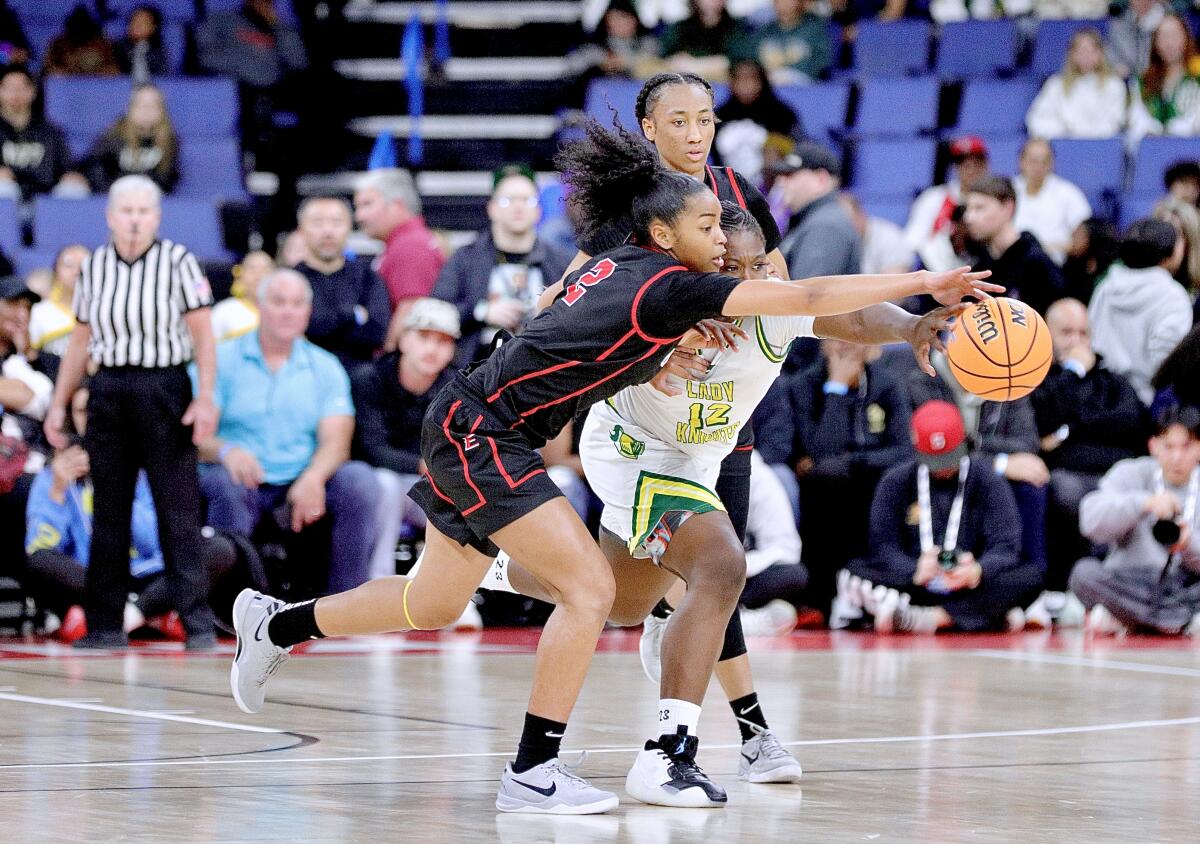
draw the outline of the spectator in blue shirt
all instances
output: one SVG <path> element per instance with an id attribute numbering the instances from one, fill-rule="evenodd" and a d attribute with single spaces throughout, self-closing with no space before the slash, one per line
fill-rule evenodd
<path id="1" fill-rule="evenodd" d="M 259 328 L 219 347 L 215 400 L 222 414 L 216 435 L 201 445 L 201 489 L 207 504 L 209 525 L 250 537 L 261 519 L 268 516 L 297 534 L 328 517 L 333 531 L 328 586 L 331 593 L 353 588 L 366 580 L 377 533 L 376 503 L 379 492 L 371 467 L 349 459 L 355 416 L 348 377 L 336 357 L 303 338 L 312 309 L 312 290 L 306 278 L 295 271 L 283 269 L 268 275 L 257 288 L 261 321 Z"/>

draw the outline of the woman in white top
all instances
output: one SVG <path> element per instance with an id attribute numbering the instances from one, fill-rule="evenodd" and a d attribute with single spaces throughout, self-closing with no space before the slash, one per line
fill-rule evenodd
<path id="1" fill-rule="evenodd" d="M 71 244 L 59 251 L 54 261 L 52 283 L 49 293 L 31 309 L 29 330 L 31 347 L 36 350 L 62 356 L 66 349 L 69 336 L 75 325 L 72 303 L 75 287 L 81 272 L 82 264 L 90 253 L 88 247 L 78 244 Z"/>
<path id="2" fill-rule="evenodd" d="M 1128 120 L 1128 96 L 1125 84 L 1110 68 L 1107 62 L 1100 33 L 1096 29 L 1088 28 L 1077 31 L 1072 39 L 1063 70 L 1048 79 L 1031 106 L 1026 118 L 1029 136 L 1040 138 L 1106 138 L 1119 135 Z"/>
<path id="3" fill-rule="evenodd" d="M 264 251 L 252 251 L 246 255 L 241 264 L 235 267 L 235 280 L 231 290 L 231 296 L 217 303 L 212 310 L 211 316 L 214 338 L 218 343 L 239 337 L 257 328 L 259 324 L 259 314 L 257 305 L 256 292 L 259 281 L 276 268 L 274 260 Z"/>

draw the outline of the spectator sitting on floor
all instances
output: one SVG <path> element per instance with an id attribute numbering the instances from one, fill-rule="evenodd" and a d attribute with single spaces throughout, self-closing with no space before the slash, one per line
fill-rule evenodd
<path id="1" fill-rule="evenodd" d="M 935 401 L 919 407 L 912 417 L 912 438 L 918 457 L 891 468 L 880 481 L 871 509 L 870 554 L 854 561 L 838 577 L 838 596 L 830 626 L 843 627 L 856 617 L 873 616 L 874 629 L 880 633 L 930 633 L 951 629 L 974 632 L 1004 629 L 1009 611 L 1025 605 L 1041 588 L 1042 572 L 1033 565 L 1020 563 L 1020 520 L 1008 485 L 993 471 L 989 458 L 968 457 L 967 440 L 959 410 L 949 402 Z"/>
<path id="2" fill-rule="evenodd" d="M 92 490 L 89 457 L 80 442 L 86 428 L 88 389 L 82 388 L 71 398 L 70 414 L 76 442 L 57 453 L 33 483 L 28 499 L 25 537 L 29 588 L 39 605 L 63 620 L 59 636 L 70 643 L 87 633 L 82 605 L 92 536 Z M 157 518 L 146 474 L 139 471 L 132 511 L 130 561 L 130 591 L 138 596 L 125 605 L 123 628 L 126 633 L 143 626 L 147 619 L 166 615 L 174 604 L 159 542 Z M 234 566 L 237 555 L 230 541 L 218 535 L 204 535 L 199 546 L 211 585 Z M 182 625 L 176 625 L 179 639 L 183 636 Z"/>
<path id="3" fill-rule="evenodd" d="M 1169 14 L 1163 18 L 1154 34 L 1149 64 L 1146 70 L 1132 86 L 1132 105 L 1130 115 L 1129 138 L 1134 144 L 1147 135 L 1194 136 L 1200 133 L 1200 59 L 1193 36 L 1185 20 L 1177 15 Z"/>
<path id="4" fill-rule="evenodd" d="M 1190 406 L 1169 410 L 1158 419 L 1148 447 L 1152 456 L 1118 462 L 1101 480 L 1099 488 L 1082 501 L 1080 525 L 1085 537 L 1110 548 L 1103 562 L 1091 557 L 1078 561 L 1071 576 L 1071 589 L 1090 610 L 1086 626 L 1096 634 L 1123 634 L 1130 631 L 1175 634 L 1200 631 L 1200 526 L 1195 518 L 1200 487 L 1200 411 Z"/>
<path id="5" fill-rule="evenodd" d="M 876 354 L 873 348 L 834 340 L 821 341 L 822 359 L 791 380 L 789 397 L 795 426 L 791 458 L 800 486 L 801 534 L 804 540 L 804 558 L 809 571 L 815 608 L 825 607 L 832 596 L 834 575 L 851 557 L 865 553 L 868 511 L 875 487 L 884 470 L 909 457 L 911 447 L 907 433 L 910 408 L 904 389 L 869 360 Z"/>
<path id="6" fill-rule="evenodd" d="M 537 237 L 536 227 L 541 215 L 537 187 L 531 170 L 520 166 L 507 166 L 495 172 L 493 192 L 486 208 L 490 224 L 472 243 L 459 249 L 444 266 L 431 295 L 457 307 L 463 329 L 456 362 L 457 367 L 464 367 L 484 355 L 495 334 L 502 329 L 515 333 L 535 313 L 537 300 L 544 288 L 559 280 L 572 258 L 572 254 Z"/>
<path id="7" fill-rule="evenodd" d="M 114 76 L 120 74 L 113 43 L 104 35 L 99 23 L 90 13 L 85 4 L 79 3 L 66 18 L 63 31 L 49 45 L 43 63 L 44 76 L 66 75 L 81 76 Z"/>
<path id="8" fill-rule="evenodd" d="M 922 191 L 912 205 L 905 229 L 905 236 L 926 269 L 936 272 L 945 271 L 962 264 L 950 236 L 954 221 L 954 211 L 963 202 L 964 193 L 989 173 L 989 153 L 985 142 L 977 136 L 962 136 L 953 140 L 948 147 L 954 170 L 945 184 L 932 186 Z"/>
<path id="9" fill-rule="evenodd" d="M 1052 340 L 1055 361 L 1044 381 L 1032 394 L 1043 459 L 1050 470 L 1049 497 L 1047 511 L 1047 559 L 1046 592 L 1026 610 L 1026 621 L 1047 628 L 1051 622 L 1082 624 L 1082 612 L 1063 612 L 1078 609 L 1077 602 L 1065 595 L 1071 567 L 1090 550 L 1078 531 L 1080 501 L 1098 486 L 1101 476 L 1120 460 L 1135 457 L 1143 447 L 1147 424 L 1145 409 L 1128 380 L 1107 370 L 1093 350 L 1086 307 L 1075 299 L 1062 299 L 1051 306 L 1045 316 Z"/>
<path id="10" fill-rule="evenodd" d="M 21 66 L 10 65 L 0 70 L 0 198 L 30 199 L 39 194 L 73 192 L 77 195 L 86 194 L 86 179 L 80 174 L 68 170 L 69 153 L 62 130 L 35 114 L 32 107 L 39 93 L 34 79 L 28 70 Z"/>
<path id="11" fill-rule="evenodd" d="M 770 470 L 762 457 L 756 451 L 752 456 L 752 470 L 750 478 L 750 505 L 748 510 L 746 559 L 747 577 L 740 601 L 742 626 L 746 635 L 782 635 L 790 632 L 796 625 L 798 609 L 805 605 L 805 592 L 808 582 L 808 572 L 801 560 L 802 542 L 796 526 L 787 492 L 775 473 Z"/>
<path id="12" fill-rule="evenodd" d="M 1028 232 L 1019 232 L 1014 224 L 1017 205 L 1017 198 L 1012 183 L 1003 177 L 989 176 L 974 183 L 965 196 L 966 210 L 964 220 L 971 238 L 981 247 L 982 253 L 974 265 L 975 270 L 990 270 L 995 283 L 1006 287 L 1006 296 L 1019 299 L 1042 314 L 1053 301 L 1064 296 L 1065 281 L 1060 268 L 1046 253 L 1036 237 Z"/>
<path id="13" fill-rule="evenodd" d="M 920 371 L 911 370 L 908 381 L 908 389 L 914 409 L 932 400 L 946 401 L 957 405 L 978 458 L 989 460 L 995 472 L 1010 482 L 1020 517 L 1022 561 L 1031 564 L 1041 571 L 1046 569 L 1046 512 L 1050 471 L 1039 456 L 1040 445 L 1032 403 L 1028 397 L 1006 402 L 988 401 L 966 392 L 956 380 L 944 354 L 934 351 L 930 359 L 938 374 L 938 378 L 930 378 Z"/>
<path id="14" fill-rule="evenodd" d="M 384 242 L 385 248 L 374 266 L 387 287 L 394 313 L 386 348 L 394 350 L 404 312 L 414 300 L 430 295 L 446 259 L 435 235 L 430 231 L 421 215 L 421 201 L 411 174 L 406 170 L 395 168 L 371 170 L 359 181 L 354 194 L 355 220 L 368 236 Z"/>
<path id="15" fill-rule="evenodd" d="M 257 328 L 259 324 L 259 314 L 257 302 L 257 289 L 262 279 L 276 269 L 276 264 L 269 254 L 263 251 L 253 251 L 246 254 L 241 263 L 233 268 L 234 279 L 229 297 L 217 303 L 212 310 L 212 318 L 214 338 L 218 343 L 238 337 Z"/>
<path id="16" fill-rule="evenodd" d="M 352 212 L 345 200 L 335 197 L 309 197 L 302 203 L 297 214 L 298 226 L 306 247 L 306 256 L 295 269 L 309 280 L 313 293 L 312 314 L 306 333 L 309 340 L 336 355 L 348 373 L 360 363 L 369 362 L 383 344 L 391 312 L 386 289 L 366 258 L 346 259 L 345 251 L 352 226 Z"/>
<path id="17" fill-rule="evenodd" d="M 1128 93 L 1122 77 L 1110 69 L 1104 53 L 1101 35 L 1097 29 L 1087 28 L 1077 31 L 1072 38 L 1063 70 L 1047 80 L 1025 116 L 1030 138 L 1042 139 L 1071 138 L 1111 138 L 1121 133 L 1128 121 Z"/>
<path id="18" fill-rule="evenodd" d="M 833 47 L 827 18 L 814 13 L 812 0 L 774 0 L 775 19 L 757 32 L 750 40 L 754 55 L 779 83 L 798 83 L 815 81 L 825 75 L 833 61 Z"/>
<path id="19" fill-rule="evenodd" d="M 398 351 L 387 353 L 372 362 L 358 366 L 351 374 L 351 388 L 356 414 L 352 456 L 374 467 L 379 489 L 377 512 L 379 536 L 371 564 L 371 577 L 397 574 L 394 556 L 398 539 L 416 540 L 426 526 L 423 512 L 406 494 L 419 477 L 422 466 L 420 452 L 421 430 L 426 408 L 452 375 L 446 370 L 453 359 L 460 332 L 459 313 L 448 303 L 427 297 L 416 301 L 405 316 Z"/>
<path id="20" fill-rule="evenodd" d="M 335 357 L 302 337 L 312 308 L 312 292 L 306 278 L 293 270 L 278 270 L 261 281 L 258 292 L 261 323 L 258 329 L 220 346 L 214 399 L 221 413 L 217 434 L 201 444 L 201 486 L 211 526 L 250 538 L 262 518 L 272 518 L 297 534 L 329 516 L 332 530 L 328 590 L 338 593 L 368 580 L 371 556 L 378 536 L 376 510 L 380 490 L 369 465 L 349 460 L 354 424 L 349 379 Z"/>
<path id="21" fill-rule="evenodd" d="M 862 241 L 863 251 L 860 271 L 864 274 L 904 273 L 912 270 L 916 261 L 915 251 L 906 241 L 902 228 L 889 220 L 868 215 L 854 195 L 844 190 L 839 197 L 839 201 L 849 214 Z"/>
<path id="22" fill-rule="evenodd" d="M 92 250 L 81 244 L 73 244 L 62 248 L 55 257 L 53 268 L 53 281 L 49 294 L 32 306 L 29 329 L 31 349 L 50 353 L 61 357 L 65 352 L 69 336 L 75 325 L 75 320 L 72 308 L 74 291 L 81 273 L 82 265 Z"/>
<path id="23" fill-rule="evenodd" d="M 1151 378 L 1163 361 L 1188 332 L 1192 323 L 1192 306 L 1186 290 L 1172 277 L 1182 262 L 1185 247 L 1183 238 L 1169 222 L 1145 218 L 1131 225 L 1121 243 L 1119 253 L 1120 263 L 1114 264 L 1096 289 L 1089 306 L 1094 350 L 1104 358 L 1109 369 L 1126 377 L 1134 387 L 1143 403 L 1149 405 L 1153 398 Z"/>
<path id="24" fill-rule="evenodd" d="M 1184 160 L 1173 163 L 1164 173 L 1164 187 L 1169 197 L 1195 206 L 1200 205 L 1200 161 L 1194 160 Z"/>
<path id="25" fill-rule="evenodd" d="M 132 90 L 126 114 L 113 123 L 96 141 L 76 167 L 87 176 L 92 192 L 105 193 L 118 178 L 130 174 L 145 175 L 155 182 L 164 193 L 171 193 L 179 179 L 179 142 L 166 108 L 162 91 L 153 85 L 141 85 Z"/>
<path id="26" fill-rule="evenodd" d="M 1098 283 L 1117 259 L 1119 243 L 1117 231 L 1111 222 L 1098 218 L 1090 218 L 1076 227 L 1062 268 L 1066 286 L 1065 291 L 1068 296 L 1088 304 Z"/>
<path id="27" fill-rule="evenodd" d="M 1076 185 L 1054 173 L 1054 154 L 1051 145 L 1045 140 L 1033 139 L 1024 143 L 1019 160 L 1020 174 L 1011 181 L 1016 195 L 1016 210 L 1013 223 L 1018 231 L 1032 234 L 1052 260 L 1061 265 L 1071 244 L 1074 232 L 1079 225 L 1092 217 L 1092 210 L 1086 197 Z"/>
<path id="28" fill-rule="evenodd" d="M 115 45 L 116 61 L 122 73 L 130 76 L 135 85 L 149 82 L 154 77 L 170 75 L 170 61 L 164 45 L 162 32 L 163 22 L 162 12 L 155 6 L 146 4 L 135 7 L 128 12 L 125 34 Z"/>

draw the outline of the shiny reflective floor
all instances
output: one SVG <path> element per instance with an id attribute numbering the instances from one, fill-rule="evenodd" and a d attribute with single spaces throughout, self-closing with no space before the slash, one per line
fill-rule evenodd
<path id="1" fill-rule="evenodd" d="M 750 785 L 736 781 L 738 735 L 728 708 L 714 683 L 701 725 L 701 764 L 730 791 L 723 810 L 672 810 L 624 801 L 612 815 L 577 818 L 496 815 L 492 804 L 500 770 L 516 743 L 532 668 L 535 633 L 499 630 L 483 634 L 416 635 L 315 643 L 279 672 L 260 716 L 241 715 L 227 694 L 228 655 L 185 656 L 177 645 L 146 646 L 123 654 L 82 656 L 58 645 L 0 639 L 0 841 L 492 841 L 516 842 L 1051 841 L 1200 841 L 1200 643 L 1142 639 L 1092 640 L 1078 633 L 882 640 L 867 634 L 804 633 L 750 644 L 767 718 L 806 767 L 801 786 Z M 635 632 L 607 634 L 565 741 L 571 751 L 589 750 L 581 773 L 619 792 L 636 748 L 648 736 L 657 696 L 638 666 Z"/>

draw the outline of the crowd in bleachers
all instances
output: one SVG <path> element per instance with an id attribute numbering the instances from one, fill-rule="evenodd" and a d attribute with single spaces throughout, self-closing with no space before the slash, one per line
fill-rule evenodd
<path id="1" fill-rule="evenodd" d="M 593 39 L 578 52 L 594 70 L 583 109 L 608 123 L 613 108 L 629 128 L 640 77 L 663 68 L 698 70 L 718 83 L 715 158 L 761 186 L 773 205 L 791 277 L 976 265 L 1046 316 L 1055 346 L 1050 376 L 1027 400 L 984 402 L 960 389 L 942 355 L 934 354 L 937 380 L 918 372 L 908 350 L 862 348 L 834 341 L 797 342 L 758 416 L 754 514 L 791 513 L 792 519 L 751 519 L 752 577 L 744 602 L 751 632 L 789 629 L 804 608 L 820 611 L 822 624 L 922 631 L 1078 624 L 1094 606 L 1097 629 L 1181 632 L 1200 609 L 1200 546 L 1190 532 L 1168 544 L 1151 531 L 1157 521 L 1195 519 L 1194 470 L 1200 454 L 1200 330 L 1193 328 L 1200 282 L 1200 68 L 1188 9 L 1139 0 L 1109 19 L 1104 3 L 1033 1 L 999 19 L 993 4 L 779 0 L 737 19 L 723 0 L 692 0 L 688 16 L 668 25 L 675 4 L 614 1 L 602 6 Z M 352 197 L 309 196 L 277 253 L 250 251 L 236 263 L 232 294 L 214 307 L 221 426 L 201 448 L 208 567 L 217 581 L 265 582 L 289 599 L 352 586 L 414 558 L 425 522 L 404 494 L 420 475 L 419 421 L 449 372 L 481 358 L 499 331 L 518 331 L 576 251 L 569 218 L 532 169 L 520 163 L 495 172 L 484 230 L 454 253 L 426 223 L 413 175 L 391 167 L 359 178 Z M 88 545 L 87 455 L 78 444 L 54 454 L 39 433 L 60 355 L 74 322 L 70 302 L 84 256 L 107 237 L 103 193 L 122 174 L 146 174 L 165 191 L 162 231 L 206 258 L 230 259 L 213 200 L 244 198 L 243 153 L 271 153 L 276 86 L 307 61 L 287 5 L 264 0 L 208 4 L 209 17 L 195 21 L 196 3 L 106 3 L 106 24 L 93 4 L 0 1 L 0 136 L 0 248 L 27 283 L 6 280 L 0 303 L 4 451 L 0 449 L 0 575 L 18 575 L 38 604 L 44 629 L 72 638 L 83 632 L 76 604 Z M 944 530 L 961 455 L 971 456 L 958 566 L 947 573 L 923 540 L 916 512 L 919 466 L 955 461 L 932 476 L 936 534 Z M 129 628 L 162 613 L 161 552 L 135 529 Z M 570 429 L 544 450 L 549 473 L 593 527 L 598 517 Z M 1137 574 L 1165 565 L 1170 547 L 1181 557 L 1166 614 Z M 191 32 L 200 69 L 224 78 L 180 79 Z M 489 621 L 529 616 L 529 608 L 483 600 Z M 383 247 L 374 261 L 350 248 L 354 226 Z M 1111 514 L 1122 507 L 1130 529 L 1114 533 Z"/>

